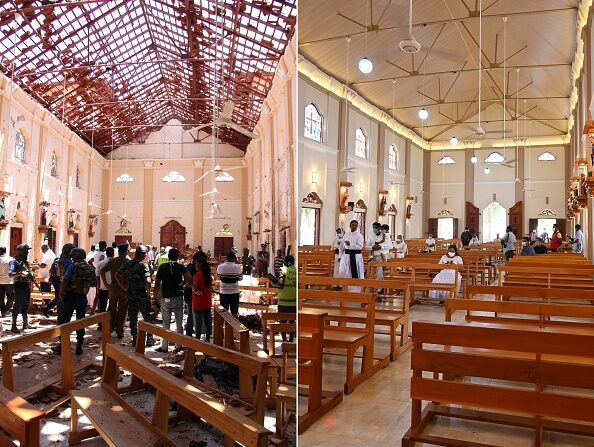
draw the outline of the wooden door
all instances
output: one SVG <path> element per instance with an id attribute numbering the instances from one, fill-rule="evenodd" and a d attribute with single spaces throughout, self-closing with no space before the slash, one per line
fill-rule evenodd
<path id="1" fill-rule="evenodd" d="M 115 241 L 117 244 L 121 244 L 126 243 L 130 244 L 132 240 L 132 235 L 115 235 Z"/>
<path id="2" fill-rule="evenodd" d="M 20 244 L 22 243 L 22 228 L 18 227 L 11 227 L 10 230 L 10 245 L 9 254 L 14 257 L 16 254 L 16 247 Z"/>
<path id="3" fill-rule="evenodd" d="M 465 217 L 466 225 L 469 229 L 472 234 L 479 236 L 479 208 L 474 206 L 472 203 L 467 201 L 466 204 Z"/>
<path id="4" fill-rule="evenodd" d="M 214 241 L 214 257 L 217 258 L 220 256 L 226 256 L 230 252 L 234 245 L 234 238 L 231 236 L 215 236 Z"/>
<path id="5" fill-rule="evenodd" d="M 509 215 L 509 225 L 511 225 L 513 229 L 513 232 L 517 239 L 523 237 L 523 227 L 522 223 L 523 219 L 523 205 L 522 201 L 518 201 L 514 206 L 510 208 Z"/>
<path id="6" fill-rule="evenodd" d="M 567 223 L 566 219 L 556 219 L 556 223 L 558 227 L 559 231 L 564 239 L 567 233 L 566 223 Z M 551 235 L 552 233 L 552 228 L 551 230 Z"/>
<path id="7" fill-rule="evenodd" d="M 453 238 L 458 238 L 459 236 L 458 230 L 459 232 L 458 218 L 453 218 Z"/>
<path id="8" fill-rule="evenodd" d="M 428 221 L 427 232 L 428 234 L 432 234 L 434 238 L 437 238 L 438 230 L 438 219 L 436 218 L 429 218 Z"/>
<path id="9" fill-rule="evenodd" d="M 181 250 L 185 247 L 186 243 L 186 231 L 185 227 L 175 220 L 170 220 L 160 228 L 160 245 L 163 247 L 169 246 L 174 247 Z"/>
<path id="10" fill-rule="evenodd" d="M 46 243 L 55 254 L 56 252 L 56 246 L 57 232 L 52 228 L 48 228 L 47 235 L 47 239 Z M 75 243 L 75 247 L 79 247 L 77 243 Z"/>
<path id="11" fill-rule="evenodd" d="M 79 237 L 78 233 L 74 233 L 73 236 L 73 243 L 75 247 L 79 247 Z"/>

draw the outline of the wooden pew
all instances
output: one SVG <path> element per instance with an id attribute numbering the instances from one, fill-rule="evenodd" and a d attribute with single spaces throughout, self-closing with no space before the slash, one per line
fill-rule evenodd
<path id="1" fill-rule="evenodd" d="M 255 294 L 259 299 L 264 299 L 266 306 L 274 305 L 278 294 L 278 288 L 267 286 L 268 287 L 260 286 L 256 286 L 240 285 L 239 288 L 240 292 L 251 292 Z"/>
<path id="2" fill-rule="evenodd" d="M 327 326 L 325 322 L 326 312 L 311 309 L 305 309 L 299 312 L 299 317 L 298 343 L 299 347 L 298 368 L 298 384 L 308 388 L 307 397 L 307 411 L 300 416 L 298 422 L 298 433 L 302 434 L 314 423 L 330 410 L 342 402 L 343 398 L 343 391 L 328 392 L 323 390 L 323 349 L 324 331 Z"/>
<path id="3" fill-rule="evenodd" d="M 270 331 L 270 339 L 268 339 L 268 334 L 271 324 L 282 321 L 294 322 L 292 324 L 295 324 L 297 316 L 293 313 L 281 312 L 264 312 L 260 315 L 262 327 L 262 339 L 263 347 L 268 347 L 268 355 L 271 357 L 275 355 L 275 334 L 281 332 L 292 332 L 290 331 L 282 330 L 281 326 L 275 326 L 274 331 Z M 292 323 L 285 323 L 290 324 Z"/>
<path id="4" fill-rule="evenodd" d="M 54 391 L 63 396 L 59 401 L 51 404 L 45 410 L 51 410 L 69 399 L 69 391 L 75 388 L 75 374 L 88 368 L 102 369 L 102 365 L 94 361 L 86 361 L 75 365 L 72 358 L 70 334 L 78 329 L 87 328 L 101 322 L 103 329 L 101 333 L 102 352 L 105 352 L 107 344 L 111 342 L 110 327 L 110 316 L 108 312 L 104 312 L 95 315 L 28 334 L 2 339 L 1 343 L 2 351 L 2 379 L 4 387 L 26 399 L 44 389 L 50 387 Z M 49 342 L 53 339 L 59 337 L 61 342 L 61 372 L 42 379 L 34 385 L 26 389 L 17 390 L 13 360 L 12 357 L 13 353 L 41 342 Z"/>
<path id="5" fill-rule="evenodd" d="M 225 446 L 231 446 L 235 440 L 245 446 L 260 447 L 267 447 L 269 432 L 262 425 L 247 417 L 233 407 L 222 405 L 218 398 L 212 396 L 197 387 L 158 368 L 145 356 L 137 352 L 130 352 L 118 345 L 110 344 L 106 350 L 103 381 L 90 387 L 71 391 L 71 432 L 68 443 L 73 446 L 88 438 L 101 436 L 108 445 L 119 446 L 176 445 L 167 434 L 169 425 L 169 401 L 174 401 L 191 413 L 203 419 L 225 434 Z M 148 420 L 119 395 L 117 389 L 120 368 L 128 371 L 156 390 L 152 419 Z M 78 430 L 78 409 L 80 409 L 93 425 L 95 429 Z"/>
<path id="6" fill-rule="evenodd" d="M 45 413 L 6 388 L 0 386 L 0 428 L 4 431 L 0 431 L 0 445 L 5 446 L 16 447 L 17 445 L 13 440 L 17 439 L 19 447 L 39 447 L 40 420 L 45 417 Z"/>
<path id="7" fill-rule="evenodd" d="M 570 301 L 582 301 L 587 304 L 594 303 L 594 289 L 588 289 L 549 288 L 540 287 L 505 286 L 468 286 L 464 297 L 467 299 L 472 299 L 477 295 L 494 295 L 495 299 L 499 301 L 512 298 L 521 300 L 525 298 L 540 298 L 542 302 L 550 303 L 554 301 L 552 300 L 565 302 Z"/>
<path id="8" fill-rule="evenodd" d="M 252 340 L 249 334 L 249 330 L 230 313 L 217 304 L 214 308 L 213 329 L 213 343 L 219 346 L 223 346 L 228 349 L 235 350 L 248 355 L 264 360 L 268 362 L 268 404 L 270 408 L 274 408 L 276 401 L 275 397 L 282 370 L 282 364 L 276 359 L 271 357 Z M 249 386 L 250 377 L 240 377 L 240 388 Z"/>
<path id="9" fill-rule="evenodd" d="M 307 309 L 311 300 L 317 301 L 311 304 L 311 308 L 320 310 L 320 300 L 324 300 L 330 306 L 322 308 L 327 314 L 326 318 L 327 324 L 324 333 L 324 349 L 345 351 L 347 361 L 346 366 L 346 381 L 344 387 L 345 394 L 350 394 L 357 386 L 376 372 L 389 365 L 389 356 L 376 358 L 374 356 L 375 299 L 371 293 L 353 293 L 323 290 L 301 289 L 298 294 L 299 309 Z M 362 349 L 361 364 L 361 369 L 359 373 L 354 373 L 354 357 L 360 347 Z M 356 307 L 363 316 L 358 315 L 350 316 L 351 309 L 345 310 L 344 307 Z M 337 326 L 329 325 L 330 321 L 337 321 L 345 324 Z M 348 326 L 349 322 L 358 326 Z"/>
<path id="10" fill-rule="evenodd" d="M 488 323 L 506 323 L 535 325 L 539 327 L 559 326 L 578 327 L 594 329 L 594 306 L 588 305 L 556 304 L 521 302 L 492 301 L 468 299 L 453 299 L 445 301 L 445 321 L 450 322 L 453 313 L 457 310 L 466 311 L 466 321 L 472 321 Z M 481 315 L 472 314 L 481 311 Z M 491 315 L 484 315 L 484 313 L 494 313 Z M 560 317 L 565 319 L 552 320 Z"/>
<path id="11" fill-rule="evenodd" d="M 576 395 L 578 389 L 592 391 L 594 387 L 594 335 L 592 331 L 564 328 L 521 328 L 498 325 L 413 322 L 412 375 L 411 383 L 412 413 L 411 426 L 402 439 L 402 447 L 411 447 L 417 442 L 432 445 L 478 447 L 494 446 L 489 444 L 424 433 L 426 427 L 434 417 L 439 416 L 534 429 L 535 446 L 541 446 L 543 431 L 549 431 L 594 436 L 593 395 Z M 562 389 L 551 390 L 550 386 L 574 388 L 569 391 Z M 495 379 L 478 383 L 469 378 Z M 423 400 L 431 402 L 423 409 Z M 465 376 L 465 381 L 458 381 L 458 376 Z M 424 377 L 423 372 L 433 373 Z"/>
<path id="12" fill-rule="evenodd" d="M 536 286 L 552 288 L 550 287 L 579 288 L 594 288 L 594 265 L 587 268 L 575 269 L 571 267 L 565 268 L 551 268 L 539 267 L 536 271 L 535 267 L 529 266 L 506 265 L 499 267 L 498 278 L 498 285 Z"/>
<path id="13" fill-rule="evenodd" d="M 393 299 L 394 295 L 389 295 L 390 291 L 403 291 L 402 297 L 398 297 L 401 304 L 398 308 L 385 308 L 376 304 L 375 315 L 375 334 L 388 335 L 390 339 L 390 361 L 395 361 L 399 355 L 411 346 L 408 329 L 410 297 L 408 283 L 399 280 L 389 279 L 380 280 L 369 279 L 308 277 L 299 277 L 299 288 L 305 288 L 310 287 L 331 289 L 337 286 L 346 291 L 348 286 L 359 286 L 362 291 L 375 294 L 375 289 L 383 289 L 387 291 L 380 296 Z M 351 309 L 346 309 L 342 306 L 340 314 L 330 313 L 327 320 L 365 323 L 366 314 L 363 310 Z M 308 308 L 319 308 L 328 310 L 328 305 L 309 303 Z M 379 329 L 376 326 L 387 327 L 387 331 Z M 336 309 L 333 305 L 330 309 Z"/>

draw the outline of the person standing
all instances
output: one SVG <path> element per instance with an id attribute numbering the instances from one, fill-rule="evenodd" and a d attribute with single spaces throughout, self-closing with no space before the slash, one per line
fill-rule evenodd
<path id="1" fill-rule="evenodd" d="M 242 265 L 242 271 L 243 275 L 247 275 L 248 276 L 252 275 L 253 269 L 256 262 L 254 258 L 250 253 L 249 248 L 243 248 L 243 254 L 241 259 Z"/>
<path id="2" fill-rule="evenodd" d="M 267 250 L 267 244 L 263 243 L 265 244 L 261 244 L 261 250 L 257 254 L 257 263 L 258 277 L 266 277 L 268 269 L 269 261 L 270 254 Z"/>
<path id="3" fill-rule="evenodd" d="M 212 276 L 210 270 L 210 265 L 204 252 L 199 252 L 194 256 L 195 268 L 192 285 L 193 294 L 192 301 L 192 311 L 196 338 L 201 339 L 202 333 L 204 328 L 206 342 L 210 342 L 212 330 Z"/>
<path id="4" fill-rule="evenodd" d="M 185 335 L 191 337 L 194 332 L 193 305 L 192 307 L 193 297 L 193 288 L 192 283 L 188 284 L 186 283 L 184 290 L 184 301 L 188 312 L 188 316 L 186 322 L 185 331 Z M 191 278 L 193 279 L 196 272 L 196 263 L 197 259 L 201 254 L 205 259 L 206 257 L 203 251 L 197 251 L 193 256 L 191 261 L 187 264 L 186 269 L 190 275 Z"/>
<path id="5" fill-rule="evenodd" d="M 501 239 L 502 249 L 504 254 L 507 262 L 508 261 L 515 256 L 515 250 L 516 238 L 513 232 L 513 228 L 511 226 L 507 226 L 505 236 Z"/>
<path id="6" fill-rule="evenodd" d="M 217 267 L 217 275 L 220 280 L 220 305 L 230 312 L 236 317 L 238 316 L 239 302 L 239 282 L 242 278 L 242 269 L 240 265 L 236 263 L 236 254 L 232 251 L 226 255 L 226 261 Z"/>
<path id="7" fill-rule="evenodd" d="M 280 271 L 282 267 L 284 262 L 284 259 L 281 248 L 276 252 L 276 256 L 274 260 L 274 276 L 279 277 L 281 273 Z"/>
<path id="8" fill-rule="evenodd" d="M 67 323 L 71 321 L 74 312 L 76 312 L 76 321 L 84 318 L 87 305 L 87 294 L 90 288 L 96 284 L 95 269 L 85 261 L 86 253 L 84 249 L 80 248 L 74 248 L 71 252 L 72 263 L 67 270 L 61 283 L 60 298 L 64 304 L 63 310 L 62 323 Z M 83 352 L 83 344 L 85 332 L 84 328 L 76 331 L 77 342 L 76 347 L 75 354 L 80 356 Z M 61 343 L 51 349 L 57 354 L 61 354 Z"/>
<path id="9" fill-rule="evenodd" d="M 0 312 L 2 317 L 6 317 L 12 308 L 14 300 L 14 290 L 13 281 L 9 275 L 9 265 L 12 259 L 7 253 L 6 247 L 0 247 Z"/>
<path id="10" fill-rule="evenodd" d="M 553 232 L 551 236 L 550 243 L 551 252 L 557 252 L 558 250 L 562 245 L 562 236 L 560 232 L 557 224 L 553 224 Z"/>
<path id="11" fill-rule="evenodd" d="M 339 277 L 339 270 L 341 257 L 344 255 L 344 247 L 342 243 L 343 242 L 344 230 L 341 228 L 336 228 L 336 236 L 333 242 L 332 247 L 334 251 L 335 256 L 334 257 L 334 277 Z"/>
<path id="12" fill-rule="evenodd" d="M 381 233 L 381 224 L 378 222 L 374 222 L 372 225 L 373 234 L 368 238 L 367 243 L 367 247 L 371 252 L 371 257 L 372 261 L 377 262 L 383 262 L 382 252 L 388 248 L 386 242 L 386 235 Z M 376 279 L 383 279 L 383 266 L 376 266 Z"/>
<path id="13" fill-rule="evenodd" d="M 31 284 L 33 280 L 33 275 L 27 259 L 30 248 L 27 244 L 19 244 L 16 248 L 16 257 L 10 261 L 8 272 L 9 277 L 13 279 L 15 296 L 12 312 L 12 323 L 11 332 L 18 334 L 20 333 L 16 325 L 18 315 L 21 314 L 23 321 L 22 330 L 33 328 L 28 323 L 28 312 L 30 297 Z"/>
<path id="14" fill-rule="evenodd" d="M 50 272 L 50 268 L 53 262 L 56 258 L 56 254 L 51 250 L 47 244 L 43 244 L 41 248 L 42 254 L 41 259 L 38 265 L 39 267 L 39 275 L 43 282 L 48 287 L 42 287 L 42 292 L 51 291 L 51 286 L 49 283 Z"/>
<path id="15" fill-rule="evenodd" d="M 105 251 L 105 258 L 94 265 L 96 265 L 95 274 L 99 284 L 97 298 L 94 302 L 90 314 L 93 315 L 98 305 L 99 307 L 99 312 L 105 312 L 107 309 L 109 297 L 109 290 L 112 283 L 111 272 L 107 271 L 103 277 L 100 275 L 103 268 L 114 256 L 114 249 L 111 247 L 107 247 Z M 101 332 L 103 326 L 99 322 L 98 328 Z"/>
<path id="16" fill-rule="evenodd" d="M 280 281 L 278 295 L 278 312 L 296 314 L 297 278 L 297 270 L 295 266 L 295 258 L 291 255 L 287 255 L 284 260 L 284 263 L 281 269 Z M 287 333 L 281 332 L 282 341 L 287 341 Z M 289 342 L 293 342 L 294 334 L 290 332 L 288 339 Z M 281 320 L 281 323 L 289 322 L 286 320 Z"/>
<path id="17" fill-rule="evenodd" d="M 49 317 L 49 311 L 55 306 L 57 306 L 57 318 L 56 323 L 61 325 L 61 318 L 63 311 L 63 303 L 60 299 L 60 294 L 61 282 L 65 273 L 72 262 L 70 256 L 71 250 L 76 247 L 71 243 L 65 243 L 62 248 L 61 255 L 54 260 L 50 269 L 50 280 L 54 288 L 55 298 L 45 306 L 41 308 L 42 313 L 47 317 Z"/>
<path id="18" fill-rule="evenodd" d="M 108 303 L 108 310 L 110 313 L 110 324 L 111 330 L 116 332 L 118 338 L 122 340 L 124 333 L 124 326 L 128 309 L 128 301 L 126 289 L 120 285 L 116 278 L 116 274 L 123 265 L 131 259 L 127 256 L 128 250 L 128 244 L 125 243 L 117 245 L 118 252 L 118 256 L 110 259 L 107 262 L 100 270 L 101 281 L 107 285 L 109 292 Z M 109 281 L 107 275 L 110 275 Z"/>
<path id="19" fill-rule="evenodd" d="M 363 257 L 361 251 L 364 245 L 364 240 L 363 236 L 358 230 L 358 221 L 352 220 L 350 223 L 350 232 L 346 233 L 343 239 L 343 243 L 345 251 L 345 255 L 341 259 L 339 273 L 339 277 L 348 278 L 355 278 L 364 279 L 364 268 Z M 349 286 L 348 288 L 349 292 L 360 292 L 361 288 L 357 286 Z"/>
<path id="20" fill-rule="evenodd" d="M 568 235 L 569 240 L 570 238 L 570 242 L 572 245 L 572 252 L 575 253 L 581 253 L 583 252 L 584 240 L 584 235 L 581 229 L 581 225 L 577 224 L 575 226 L 575 234 L 573 238 Z"/>
<path id="21" fill-rule="evenodd" d="M 171 248 L 168 253 L 168 262 L 160 265 L 156 275 L 153 292 L 153 296 L 156 297 L 162 287 L 162 294 L 161 307 L 163 327 L 169 331 L 171 324 L 171 312 L 175 314 L 176 331 L 183 335 L 184 294 L 183 290 L 184 284 L 191 284 L 192 279 L 185 266 L 178 262 L 180 251 L 175 248 Z M 160 352 L 168 352 L 168 340 L 162 337 L 161 346 L 156 350 Z"/>
<path id="22" fill-rule="evenodd" d="M 394 256 L 390 252 L 391 247 L 392 249 L 393 243 L 392 238 L 391 238 L 389 225 L 385 224 L 381 224 L 381 232 L 385 237 L 385 243 L 382 248 L 381 252 L 383 261 L 387 261 L 389 259 Z"/>
<path id="23" fill-rule="evenodd" d="M 144 320 L 149 323 L 153 323 L 153 317 L 151 311 L 150 291 L 151 287 L 151 279 L 149 270 L 147 265 L 143 263 L 147 253 L 147 249 L 143 244 L 136 247 L 134 259 L 125 262 L 118 270 L 115 275 L 116 280 L 122 289 L 126 291 L 128 304 L 128 316 L 130 323 L 130 329 L 132 337 L 132 345 L 135 346 L 137 339 L 137 331 L 138 313 L 140 312 Z M 156 343 L 152 334 L 148 334 L 146 344 L 146 346 L 152 346 Z"/>

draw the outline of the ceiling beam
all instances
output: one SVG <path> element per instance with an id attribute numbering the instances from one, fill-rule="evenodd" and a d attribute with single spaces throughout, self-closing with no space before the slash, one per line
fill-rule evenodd
<path id="1" fill-rule="evenodd" d="M 415 105 L 405 106 L 387 109 L 388 111 L 395 110 L 403 110 L 421 108 L 425 107 L 425 108 L 434 106 L 439 105 L 452 105 L 464 103 L 478 103 L 478 100 L 457 100 L 455 101 L 445 101 L 438 104 L 434 103 Z M 518 98 L 518 100 L 536 101 L 556 99 L 568 101 L 571 98 L 564 96 L 550 96 L 548 97 L 532 97 Z M 482 98 L 480 102 L 492 102 L 501 103 L 501 98 L 493 99 L 488 99 Z M 513 94 L 512 96 L 507 99 L 513 99 Z"/>

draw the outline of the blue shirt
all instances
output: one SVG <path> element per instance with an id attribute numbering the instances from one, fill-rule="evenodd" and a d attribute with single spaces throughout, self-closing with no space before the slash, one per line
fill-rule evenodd
<path id="1" fill-rule="evenodd" d="M 8 274 L 15 274 L 25 270 L 29 266 L 27 261 L 21 261 L 16 259 L 12 259 L 9 264 L 8 270 Z M 14 277 L 13 282 L 16 283 L 21 283 L 29 284 L 32 279 L 29 275 L 24 277 Z"/>

